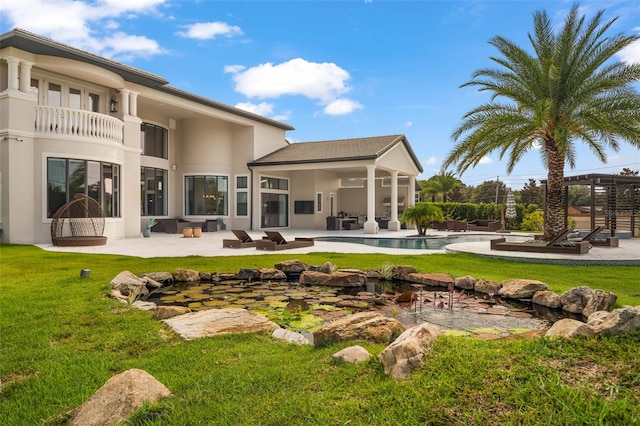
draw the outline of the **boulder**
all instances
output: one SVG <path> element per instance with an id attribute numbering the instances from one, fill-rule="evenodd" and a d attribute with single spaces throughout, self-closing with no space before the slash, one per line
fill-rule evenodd
<path id="1" fill-rule="evenodd" d="M 153 272 L 141 274 L 141 277 L 149 278 L 161 284 L 163 287 L 171 285 L 174 283 L 173 275 L 168 272 Z"/>
<path id="2" fill-rule="evenodd" d="M 606 311 L 596 311 L 589 315 L 586 323 L 593 327 L 597 326 L 603 323 L 610 314 L 610 312 Z"/>
<path id="3" fill-rule="evenodd" d="M 477 279 L 467 275 L 468 276 L 459 277 L 455 278 L 454 282 L 454 286 L 461 289 L 468 290 L 474 290 Z"/>
<path id="4" fill-rule="evenodd" d="M 593 336 L 595 333 L 594 329 L 586 323 L 572 319 L 565 318 L 555 322 L 551 328 L 545 334 L 546 337 L 564 337 L 568 338 L 582 336 Z"/>
<path id="5" fill-rule="evenodd" d="M 584 310 L 586 306 L 593 294 L 593 290 L 586 286 L 580 286 L 571 289 L 562 294 L 560 298 L 562 305 L 562 309 L 567 312 L 581 314 Z"/>
<path id="6" fill-rule="evenodd" d="M 283 281 L 287 280 L 286 274 L 282 271 L 278 269 L 274 268 L 257 268 L 255 269 L 243 268 L 236 274 L 235 279 L 239 280 L 252 281 Z"/>
<path id="7" fill-rule="evenodd" d="M 498 294 L 501 287 L 501 283 L 497 283 L 483 279 L 479 279 L 476 283 L 474 288 L 476 292 L 492 295 Z"/>
<path id="8" fill-rule="evenodd" d="M 413 266 L 409 265 L 398 265 L 394 267 L 394 278 L 401 280 L 405 280 L 406 281 L 409 274 L 416 273 L 417 269 Z"/>
<path id="9" fill-rule="evenodd" d="M 531 299 L 537 291 L 549 290 L 547 284 L 536 280 L 522 279 L 508 279 L 500 283 L 501 285 L 499 292 L 500 296 L 513 299 Z"/>
<path id="10" fill-rule="evenodd" d="M 129 271 L 122 271 L 110 282 L 110 286 L 114 289 L 119 291 L 124 296 L 132 296 L 136 297 L 149 294 L 149 292 L 146 286 L 147 282 L 147 278 L 141 278 Z"/>
<path id="11" fill-rule="evenodd" d="M 396 319 L 384 317 L 380 313 L 369 311 L 348 316 L 337 320 L 322 327 L 314 332 L 314 345 L 318 347 L 337 342 L 352 340 L 361 340 L 372 341 L 378 343 L 388 343 L 392 341 L 405 330 L 404 326 Z"/>
<path id="12" fill-rule="evenodd" d="M 341 350 L 332 355 L 333 362 L 341 362 L 358 363 L 367 361 L 371 358 L 371 354 L 367 350 L 360 346 L 356 345 Z"/>
<path id="13" fill-rule="evenodd" d="M 411 273 L 407 275 L 406 281 L 432 286 L 441 287 L 447 287 L 451 284 L 454 284 L 454 280 L 448 274 L 440 273 L 431 274 L 419 273 Z"/>
<path id="14" fill-rule="evenodd" d="M 319 286 L 350 287 L 360 287 L 366 285 L 366 275 L 362 273 L 354 272 L 338 271 L 331 274 L 321 273 L 323 272 L 305 271 L 300 274 L 299 283 L 304 285 Z"/>
<path id="15" fill-rule="evenodd" d="M 162 320 L 170 318 L 187 313 L 191 312 L 190 308 L 183 306 L 164 305 L 156 307 L 153 311 L 154 317 L 158 320 Z"/>
<path id="16" fill-rule="evenodd" d="M 183 314 L 175 317 L 163 320 L 171 328 L 183 338 L 187 340 L 220 334 L 235 333 L 244 333 L 267 332 L 271 333 L 279 327 L 278 325 L 262 315 L 239 308 L 227 308 L 225 309 L 213 309 Z"/>
<path id="17" fill-rule="evenodd" d="M 157 307 L 156 303 L 147 301 L 137 300 L 133 302 L 132 306 L 140 310 L 145 311 L 152 311 L 157 308 Z"/>
<path id="18" fill-rule="evenodd" d="M 329 262 L 325 262 L 323 265 L 319 266 L 309 266 L 308 270 L 312 271 L 321 272 L 325 273 L 330 274 L 334 272 L 338 269 L 333 263 Z"/>
<path id="19" fill-rule="evenodd" d="M 199 273 L 199 277 L 200 281 L 207 282 L 211 282 L 213 277 L 212 273 L 208 272 L 204 272 L 200 271 Z"/>
<path id="20" fill-rule="evenodd" d="M 273 337 L 291 343 L 302 345 L 312 345 L 312 342 L 306 337 L 303 334 L 281 328 L 277 328 L 272 334 Z"/>
<path id="21" fill-rule="evenodd" d="M 606 318 L 603 322 L 598 325 L 594 326 L 595 333 L 611 336 L 622 334 L 640 329 L 640 306 L 636 306 L 634 307 L 626 307 L 613 310 Z"/>
<path id="22" fill-rule="evenodd" d="M 85 426 L 97 426 L 119 424 L 128 420 L 132 412 L 145 404 L 152 404 L 162 398 L 171 396 L 171 392 L 161 383 L 145 371 L 137 369 L 130 369 L 110 378 L 94 395 L 75 411 L 71 424 Z"/>
<path id="23" fill-rule="evenodd" d="M 200 280 L 200 276 L 199 272 L 194 270 L 181 268 L 176 268 L 172 274 L 176 282 L 196 282 Z"/>
<path id="24" fill-rule="evenodd" d="M 392 343 L 383 350 L 378 357 L 383 366 L 385 374 L 389 375 L 396 380 L 402 380 L 406 378 L 410 372 L 424 363 L 424 352 L 431 342 L 437 338 L 440 333 L 440 329 L 436 326 L 428 323 L 424 323 L 408 329 L 404 332 Z"/>
<path id="25" fill-rule="evenodd" d="M 287 275 L 294 274 L 299 274 L 309 269 L 308 265 L 296 259 L 297 260 L 288 260 L 275 264 L 275 268 L 282 271 Z"/>
<path id="26" fill-rule="evenodd" d="M 552 291 L 548 290 L 541 290 L 543 291 L 538 291 L 534 294 L 532 299 L 532 303 L 538 305 L 553 309 L 557 309 L 561 308 L 562 304 L 560 300 L 560 296 Z"/>
<path id="27" fill-rule="evenodd" d="M 606 293 L 601 290 L 593 290 L 592 296 L 588 301 L 582 313 L 587 319 L 592 313 L 599 311 L 607 311 L 611 309 L 615 304 L 617 300 L 617 296 L 610 292 Z"/>

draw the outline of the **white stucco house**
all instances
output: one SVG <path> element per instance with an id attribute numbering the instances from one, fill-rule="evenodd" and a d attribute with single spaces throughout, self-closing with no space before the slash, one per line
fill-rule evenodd
<path id="1" fill-rule="evenodd" d="M 100 203 L 106 217 L 104 235 L 111 239 L 138 237 L 147 218 L 179 218 L 194 222 L 222 218 L 229 229 L 257 230 L 271 228 L 326 229 L 329 218 L 341 213 L 358 218 L 366 233 L 377 233 L 381 222 L 390 230 L 399 230 L 398 213 L 415 201 L 415 179 L 423 170 L 406 137 L 402 134 L 329 141 L 289 143 L 285 136 L 292 126 L 172 87 L 163 78 L 17 28 L 0 36 L 0 224 L 2 242 L 26 244 L 51 242 L 50 230 L 53 213 L 77 193 L 84 193 Z"/>

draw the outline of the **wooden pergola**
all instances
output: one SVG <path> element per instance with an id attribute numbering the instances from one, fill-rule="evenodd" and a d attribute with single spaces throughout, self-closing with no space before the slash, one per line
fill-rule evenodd
<path id="1" fill-rule="evenodd" d="M 611 237 L 615 236 L 616 230 L 627 230 L 631 232 L 631 237 L 636 236 L 636 217 L 640 209 L 640 176 L 626 176 L 606 174 L 589 174 L 565 177 L 564 182 L 564 217 L 565 227 L 568 227 L 568 190 L 570 186 L 588 186 L 590 190 L 590 224 L 592 229 L 599 226 L 611 231 Z M 544 187 L 546 200 L 547 181 L 542 179 L 541 183 Z"/>

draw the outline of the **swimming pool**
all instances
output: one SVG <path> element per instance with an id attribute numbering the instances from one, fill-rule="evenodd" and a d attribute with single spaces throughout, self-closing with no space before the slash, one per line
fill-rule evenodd
<path id="1" fill-rule="evenodd" d="M 437 236 L 411 237 L 396 238 L 360 237 L 344 237 L 324 236 L 315 238 L 316 241 L 351 243 L 367 245 L 377 247 L 387 248 L 408 249 L 443 250 L 447 245 L 456 243 L 469 242 L 488 242 L 499 237 L 495 235 L 464 234 L 460 235 Z"/>

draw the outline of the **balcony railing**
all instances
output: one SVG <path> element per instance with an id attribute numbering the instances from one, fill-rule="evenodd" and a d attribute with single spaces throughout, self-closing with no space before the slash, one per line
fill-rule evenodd
<path id="1" fill-rule="evenodd" d="M 39 105 L 36 110 L 35 132 L 42 134 L 46 134 L 64 136 L 72 136 L 110 142 L 118 144 L 123 144 L 123 124 L 120 120 L 107 115 L 88 111 L 67 108 L 43 106 Z"/>

